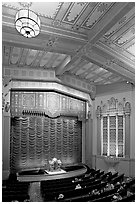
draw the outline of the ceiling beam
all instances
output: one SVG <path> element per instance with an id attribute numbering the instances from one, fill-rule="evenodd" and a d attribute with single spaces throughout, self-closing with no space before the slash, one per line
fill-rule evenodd
<path id="1" fill-rule="evenodd" d="M 122 66 L 127 70 L 130 72 L 136 73 L 135 72 L 135 66 L 133 66 L 133 64 L 128 63 L 130 62 L 126 63 L 125 64 L 125 60 L 124 62 L 120 57 L 118 58 L 115 54 L 115 56 L 110 52 L 109 52 L 106 50 L 99 48 L 97 48 L 99 47 L 95 45 L 93 48 L 92 46 L 92 48 L 89 53 L 86 54 L 89 55 L 90 55 L 90 52 L 93 53 L 93 52 L 99 55 L 100 56 L 104 57 L 106 60 L 107 61 L 117 61 L 118 64 Z M 121 56 L 120 53 L 119 56 Z"/>
<path id="2" fill-rule="evenodd" d="M 71 57 L 69 56 L 68 55 L 65 59 L 55 70 L 56 75 L 60 75 L 63 71 L 65 66 L 71 61 Z"/>
<path id="3" fill-rule="evenodd" d="M 128 58 L 123 55 L 122 56 L 122 51 L 120 55 L 120 52 L 116 52 L 113 48 L 111 48 L 104 44 L 100 42 L 97 42 L 95 46 L 97 48 L 103 52 L 104 52 L 104 54 L 108 55 L 109 53 L 109 56 L 111 52 L 111 56 L 113 56 L 115 58 L 119 59 L 119 60 L 124 62 L 126 64 L 133 69 L 135 69 L 135 62 L 129 58 Z"/>
<path id="4" fill-rule="evenodd" d="M 90 55 L 84 56 L 83 55 L 83 59 L 87 60 L 107 70 L 115 74 L 120 76 L 121 77 L 125 78 L 126 80 L 131 82 L 134 83 L 135 83 L 135 73 L 129 70 L 125 69 L 125 67 L 121 66 L 116 62 L 118 61 L 108 61 L 104 58 L 99 55 L 98 55 L 95 53 L 91 53 Z"/>
<path id="5" fill-rule="evenodd" d="M 96 96 L 101 96 L 105 94 L 112 94 L 112 93 L 114 94 L 119 92 L 119 93 L 127 91 L 132 91 L 134 89 L 134 85 L 130 83 L 122 82 L 115 82 L 117 83 L 102 85 L 104 86 L 100 85 L 96 85 Z"/>
<path id="6" fill-rule="evenodd" d="M 77 42 L 82 44 L 86 42 L 87 42 L 88 39 L 86 34 L 79 33 L 65 29 L 56 27 L 50 25 L 46 25 L 43 23 L 41 27 L 41 29 L 40 33 L 37 37 L 37 39 L 44 39 L 46 35 L 47 36 L 54 36 L 67 39 L 69 40 L 73 40 L 77 41 Z M 7 32 L 18 36 L 19 35 L 15 28 L 14 21 L 15 21 L 14 16 L 10 17 L 8 15 L 4 14 L 2 17 L 2 32 Z"/>

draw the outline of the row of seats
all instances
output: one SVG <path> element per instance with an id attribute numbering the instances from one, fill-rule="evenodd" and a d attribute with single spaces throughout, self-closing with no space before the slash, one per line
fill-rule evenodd
<path id="1" fill-rule="evenodd" d="M 46 181 L 42 181 L 41 184 L 42 188 L 46 190 L 59 188 L 64 187 L 64 188 L 70 186 L 75 186 L 75 184 L 79 182 L 79 181 L 84 184 L 85 180 L 86 182 L 90 180 L 89 179 L 95 180 L 95 173 L 92 173 L 93 176 L 91 177 L 90 173 L 88 176 L 85 176 L 85 174 L 78 176 L 75 178 L 76 177 L 66 178 L 61 179 Z M 97 171 L 96 174 L 100 172 L 98 171 Z"/>
<path id="2" fill-rule="evenodd" d="M 51 186 L 50 182 L 42 181 L 41 184 L 41 191 L 45 201 L 48 200 L 52 200 L 53 198 L 56 199 L 58 198 L 60 194 L 64 194 L 62 195 L 66 198 L 71 197 L 74 193 L 76 197 L 77 194 L 82 195 L 85 193 L 87 193 L 96 187 L 96 188 L 100 188 L 102 186 L 106 185 L 106 181 L 101 184 L 102 179 L 100 178 L 104 173 L 99 170 L 95 171 L 96 170 L 90 172 L 90 174 L 85 175 L 78 178 L 70 178 L 68 184 L 68 179 L 60 179 L 60 181 L 56 180 L 52 181 L 52 185 Z M 53 181 L 56 184 L 54 185 L 53 186 Z M 112 174 L 109 174 L 109 176 L 112 176 Z M 58 184 L 59 182 L 59 186 Z M 62 181 L 64 182 L 61 182 Z"/>
<path id="3" fill-rule="evenodd" d="M 78 177 L 74 178 L 61 179 L 57 180 L 47 181 L 42 181 L 41 184 L 41 193 L 44 201 L 59 201 L 66 202 L 71 201 L 82 202 L 91 201 L 96 202 L 101 200 L 108 201 L 116 200 L 115 197 L 119 199 L 120 196 L 122 200 L 122 194 L 121 196 L 120 193 L 122 192 L 118 190 L 120 189 L 120 185 L 124 180 L 124 174 L 118 174 L 118 172 L 117 172 L 113 174 L 110 172 L 105 173 L 104 171 L 103 171 L 91 169 L 87 173 Z M 126 192 L 127 194 L 127 189 L 134 185 L 135 181 L 134 179 L 129 182 L 126 182 L 125 187 Z M 125 200 L 127 196 L 129 200 L 129 195 L 124 197 Z M 134 199 L 134 196 L 131 196 L 131 199 Z M 118 192 L 119 191 L 119 198 L 118 195 L 117 197 Z M 109 190 L 108 186 L 111 186 Z"/>
<path id="4" fill-rule="evenodd" d="M 28 190 L 29 188 L 29 184 L 30 186 L 29 182 L 18 182 L 15 178 L 14 180 L 14 175 L 12 179 L 9 179 L 12 177 L 11 174 L 8 180 L 4 182 L 3 181 L 2 190 L 2 202 L 8 202 L 17 201 L 22 202 L 26 200 L 29 200 Z"/>
<path id="5" fill-rule="evenodd" d="M 118 174 L 118 172 L 113 174 L 110 172 L 105 173 L 104 171 L 92 169 L 88 168 L 87 172 L 85 174 L 75 177 L 59 179 L 55 180 L 41 181 L 41 184 L 40 188 L 43 201 L 69 202 L 111 202 L 115 201 L 126 202 L 131 202 L 135 200 L 135 179 L 125 179 L 124 174 Z M 29 197 L 28 193 L 30 184 L 29 182 L 19 182 L 14 179 L 12 180 L 10 179 L 3 183 L 2 192 L 2 201 L 5 202 L 17 201 L 21 202 L 25 201 L 29 201 Z"/>

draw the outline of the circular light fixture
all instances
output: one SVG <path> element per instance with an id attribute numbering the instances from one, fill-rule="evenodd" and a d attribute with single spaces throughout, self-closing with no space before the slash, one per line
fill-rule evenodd
<path id="1" fill-rule="evenodd" d="M 18 32 L 24 36 L 24 37 L 29 38 L 36 37 L 40 32 L 40 20 L 37 14 L 34 12 L 28 9 L 22 9 L 18 11 L 15 18 L 15 26 Z"/>

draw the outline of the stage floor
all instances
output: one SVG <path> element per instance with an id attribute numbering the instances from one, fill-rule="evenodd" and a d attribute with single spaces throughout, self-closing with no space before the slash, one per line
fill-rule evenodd
<path id="1" fill-rule="evenodd" d="M 76 166 L 76 171 L 74 167 L 73 170 L 67 171 L 66 171 L 62 169 L 62 172 L 51 172 L 49 173 L 46 169 L 46 173 L 44 169 L 43 173 L 40 173 L 39 175 L 40 170 L 38 171 L 32 170 L 32 175 L 30 170 L 28 171 L 28 175 L 26 170 L 25 173 L 21 172 L 22 173 L 17 173 L 17 177 L 18 181 L 23 182 L 36 182 L 45 180 L 49 180 L 65 178 L 73 177 L 81 175 L 86 173 L 87 169 L 85 165 L 80 165 L 82 166 Z M 34 173 L 35 171 L 35 175 Z"/>

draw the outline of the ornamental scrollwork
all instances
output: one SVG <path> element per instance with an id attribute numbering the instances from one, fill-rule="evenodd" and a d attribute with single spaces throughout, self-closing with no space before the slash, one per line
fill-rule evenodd
<path id="1" fill-rule="evenodd" d="M 125 107 L 125 114 L 130 114 L 131 112 L 131 104 L 128 102 L 126 102 Z"/>
<path id="2" fill-rule="evenodd" d="M 130 114 L 131 112 L 131 106 L 130 102 L 126 102 L 126 100 L 124 97 L 123 100 L 119 102 L 118 99 L 113 98 L 115 97 L 112 97 L 105 103 L 104 104 L 102 100 L 99 107 L 98 105 L 96 111 L 96 115 L 97 117 L 101 117 L 102 116 L 100 115 L 113 113 L 116 114 L 120 113 L 125 114 Z"/>
<path id="3" fill-rule="evenodd" d="M 100 106 L 97 106 L 96 115 L 97 118 L 100 118 L 102 114 L 102 111 Z"/>

